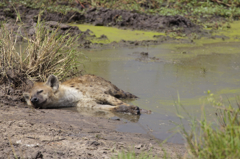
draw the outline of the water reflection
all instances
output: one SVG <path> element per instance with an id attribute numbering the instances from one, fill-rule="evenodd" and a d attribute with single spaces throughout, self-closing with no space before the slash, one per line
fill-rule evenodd
<path id="1" fill-rule="evenodd" d="M 79 112 L 80 114 L 88 116 L 101 117 L 109 119 L 117 120 L 121 118 L 122 119 L 128 120 L 129 121 L 135 123 L 139 121 L 140 117 L 139 115 L 133 115 L 125 113 L 121 113 L 109 111 L 102 110 L 98 110 L 90 108 L 80 107 L 67 107 L 69 108 L 65 107 L 67 108 L 61 108 L 63 109 L 76 112 Z M 119 118 L 114 118 L 117 117 Z"/>

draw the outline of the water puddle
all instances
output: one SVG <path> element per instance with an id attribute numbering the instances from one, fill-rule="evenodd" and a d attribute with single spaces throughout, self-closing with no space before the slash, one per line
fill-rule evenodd
<path id="1" fill-rule="evenodd" d="M 152 110 L 154 112 L 150 115 L 144 114 L 139 117 L 135 117 L 130 115 L 119 114 L 115 114 L 107 112 L 96 112 L 90 113 L 94 116 L 104 116 L 108 118 L 116 116 L 126 121 L 126 124 L 119 126 L 117 130 L 123 132 L 145 133 L 163 140 L 170 136 L 175 130 L 170 130 L 176 127 L 175 123 L 181 123 L 176 115 L 176 108 L 174 103 L 178 98 L 178 93 L 182 103 L 190 115 L 199 119 L 201 118 L 201 110 L 203 105 L 205 106 L 206 114 L 209 119 L 214 121 L 215 108 L 208 104 L 205 99 L 207 90 L 208 90 L 228 101 L 235 100 L 235 95 L 240 93 L 239 82 L 240 76 L 239 72 L 240 66 L 240 44 L 231 42 L 233 43 L 217 43 L 194 47 L 180 47 L 175 44 L 171 44 L 148 47 L 126 48 L 102 50 L 85 50 L 83 51 L 92 61 L 85 63 L 86 72 L 100 76 L 110 81 L 122 89 L 137 95 L 139 99 L 129 102 L 144 109 Z M 141 61 L 137 60 L 142 52 L 148 52 L 148 56 L 156 58 L 160 60 L 145 60 Z M 179 134 L 175 134 L 167 141 L 175 143 L 184 143 Z M 185 116 L 184 112 L 180 108 L 180 113 Z M 85 114 L 89 114 L 88 109 Z M 84 112 L 82 110 L 78 112 Z"/>

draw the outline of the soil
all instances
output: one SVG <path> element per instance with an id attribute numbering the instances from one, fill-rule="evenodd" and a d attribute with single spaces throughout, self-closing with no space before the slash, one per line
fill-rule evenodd
<path id="1" fill-rule="evenodd" d="M 22 106 L 23 107 L 18 106 L 14 107 L 6 105 L 1 105 L 0 110 L 1 114 L 0 119 L 0 153 L 0 159 L 11 158 L 45 158 L 43 159 L 52 158 L 108 158 L 115 157 L 122 151 L 126 152 L 130 151 L 139 154 L 146 152 L 161 159 L 164 155 L 163 148 L 170 157 L 175 158 L 184 154 L 185 150 L 183 145 L 166 143 L 159 147 L 161 141 L 158 140 L 150 136 L 142 134 L 128 133 L 123 133 L 115 131 L 116 126 L 124 123 L 121 120 L 109 119 L 98 117 L 91 117 L 80 115 L 79 113 L 69 112 L 65 110 L 51 109 L 33 109 Z"/>
<path id="2" fill-rule="evenodd" d="M 8 79 L 2 79 L 0 73 L 0 155 L 0 159 L 9 158 L 108 158 L 115 157 L 120 151 L 133 151 L 137 154 L 144 152 L 148 152 L 158 158 L 164 157 L 164 150 L 173 158 L 184 155 L 185 151 L 185 146 L 176 144 L 166 143 L 160 146 L 161 141 L 149 135 L 117 132 L 115 127 L 125 123 L 118 118 L 112 118 L 108 119 L 100 117 L 92 117 L 81 115 L 75 112 L 69 112 L 65 110 L 49 109 L 34 109 L 27 107 L 21 93 L 29 88 L 33 83 L 20 74 L 15 72 L 7 72 Z M 79 46 L 85 48 L 97 47 L 102 44 L 92 44 L 88 39 L 96 36 L 89 30 L 84 32 L 75 27 L 64 24 L 72 22 L 81 23 L 90 23 L 96 25 L 113 26 L 123 28 L 160 31 L 169 30 L 177 30 L 173 28 L 181 28 L 178 31 L 188 34 L 194 32 L 206 34 L 200 27 L 192 23 L 186 18 L 179 16 L 153 16 L 120 10 L 114 10 L 102 8 L 89 8 L 87 12 L 83 14 L 76 12 L 70 12 L 65 15 L 58 13 L 52 13 L 44 12 L 42 16 L 48 29 L 54 29 L 59 28 L 59 33 L 64 34 L 67 32 L 73 35 L 81 35 L 79 39 Z M 0 20 L 4 21 L 8 29 L 12 30 L 18 34 L 18 41 L 23 41 L 22 36 L 34 36 L 37 17 L 39 10 L 20 6 L 17 9 L 21 15 L 21 22 L 16 22 L 17 16 L 14 7 L 0 8 Z M 111 46 L 120 46 L 118 47 L 133 45 L 133 46 L 157 44 L 176 39 L 168 37 L 156 37 L 156 40 L 134 41 L 128 41 L 122 40 L 122 42 L 107 44 Z M 144 52 L 136 53 L 138 61 L 153 61 L 157 62 L 162 60 L 150 56 Z M 108 39 L 104 35 L 100 39 Z"/>

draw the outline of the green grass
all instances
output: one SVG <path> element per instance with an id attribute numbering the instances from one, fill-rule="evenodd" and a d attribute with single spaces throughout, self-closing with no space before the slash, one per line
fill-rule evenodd
<path id="1" fill-rule="evenodd" d="M 55 0 L 34 0 L 36 1 L 28 0 L 13 0 L 11 1 L 4 1 L 0 3 L 0 6 L 3 7 L 10 6 L 14 6 L 16 7 L 20 5 L 26 6 L 31 8 L 45 10 L 51 12 L 56 12 L 65 14 L 71 11 L 74 11 L 81 12 L 80 10 L 74 7 L 71 6 L 73 5 L 61 5 Z M 63 0 L 58 2 L 69 2 L 71 4 L 76 4 L 74 0 Z"/>
<path id="2" fill-rule="evenodd" d="M 202 110 L 203 114 L 203 118 L 200 120 L 198 120 L 189 115 L 190 121 L 191 130 L 189 132 L 182 124 L 178 125 L 180 129 L 180 132 L 186 140 L 188 153 L 189 157 L 193 158 L 212 159 L 224 159 L 228 158 L 231 159 L 240 157 L 240 134 L 239 103 L 235 109 L 230 103 L 226 106 L 219 100 L 214 97 L 214 95 L 209 92 L 207 99 L 211 104 L 217 108 L 216 116 L 217 124 L 209 121 L 206 118 L 204 106 Z M 184 108 L 181 104 L 180 99 L 177 103 L 177 105 L 184 109 Z M 179 118 L 181 121 L 185 118 L 178 114 Z M 185 110 L 186 114 L 188 112 Z"/>

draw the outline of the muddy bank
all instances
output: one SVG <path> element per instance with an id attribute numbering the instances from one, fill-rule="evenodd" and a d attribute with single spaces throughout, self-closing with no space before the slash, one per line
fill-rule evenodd
<path id="1" fill-rule="evenodd" d="M 114 10 L 103 8 L 92 8 L 88 7 L 90 8 L 85 9 L 86 11 L 81 13 L 77 12 L 69 12 L 65 14 L 54 12 L 50 12 L 44 11 L 41 15 L 41 20 L 45 21 L 46 28 L 51 30 L 54 29 L 59 28 L 59 33 L 62 34 L 69 33 L 72 35 L 79 35 L 80 37 L 78 42 L 80 47 L 87 48 L 94 48 L 104 46 L 106 45 L 102 43 L 92 43 L 91 40 L 97 38 L 91 30 L 83 31 L 79 30 L 77 27 L 66 25 L 66 23 L 74 23 L 81 24 L 85 23 L 92 24 L 98 26 L 111 26 L 120 28 L 125 29 L 129 28 L 130 29 L 147 30 L 170 33 L 180 34 L 184 34 L 188 35 L 192 33 L 196 33 L 202 36 L 207 36 L 209 33 L 203 30 L 201 26 L 196 25 L 186 18 L 181 16 L 167 16 L 153 15 L 141 14 L 136 12 L 132 12 L 123 10 Z M 6 23 L 7 28 L 16 32 L 18 37 L 18 41 L 22 41 L 24 36 L 34 36 L 35 32 L 35 28 L 37 24 L 38 17 L 40 10 L 27 7 L 21 5 L 14 8 L 12 6 L 0 8 L 0 19 Z M 173 39 L 171 38 L 160 38 L 160 39 L 156 37 L 156 40 L 138 41 L 126 41 L 123 39 L 122 43 L 118 43 L 114 42 L 106 46 L 121 46 L 119 47 L 126 46 L 149 45 L 154 45 L 162 43 L 164 41 L 168 41 Z M 20 13 L 21 19 L 19 19 L 16 10 Z M 83 11 L 83 8 L 79 7 L 79 11 Z M 105 36 L 106 40 L 108 38 Z"/>
<path id="2" fill-rule="evenodd" d="M 110 158 L 116 156 L 120 152 L 135 151 L 137 155 L 143 152 L 148 152 L 159 158 L 164 157 L 163 147 L 170 156 L 174 158 L 178 155 L 182 156 L 184 154 L 185 150 L 183 145 L 173 144 L 168 143 L 163 145 L 161 148 L 159 145 L 160 141 L 148 135 L 131 133 L 123 133 L 115 131 L 116 126 L 124 123 L 119 120 L 99 118 L 100 117 L 88 117 L 75 113 L 64 110 L 53 110 L 49 109 L 45 110 L 31 109 L 27 107 L 18 107 L 6 106 L 5 104 L 1 104 L 0 110 L 1 114 L 0 119 L 0 141 L 1 139 L 0 148 L 0 158 L 12 158 L 16 157 L 25 158 Z"/>
<path id="3" fill-rule="evenodd" d="M 192 23 L 189 19 L 181 16 L 167 16 L 153 15 L 141 14 L 133 11 L 119 10 L 113 10 L 105 8 L 98 8 L 93 7 L 86 9 L 84 13 L 74 12 L 69 12 L 65 14 L 53 12 L 48 12 L 44 11 L 42 17 L 43 20 L 48 21 L 54 21 L 62 23 L 79 23 L 77 24 L 85 23 L 89 23 L 98 26 L 112 26 L 125 28 L 124 27 L 135 29 L 146 30 L 163 31 L 167 29 L 170 30 L 174 28 L 182 28 L 175 31 L 180 31 L 186 33 L 197 32 L 201 32 L 201 27 Z M 34 9 L 23 6 L 19 6 L 15 9 L 19 12 L 21 19 L 24 23 L 32 23 L 36 22 L 39 11 L 38 9 Z M 7 20 L 12 19 L 16 20 L 17 14 L 15 10 L 12 6 L 0 8 L 0 16 L 2 20 Z M 79 8 L 79 11 L 82 11 L 82 8 Z"/>
<path id="4" fill-rule="evenodd" d="M 200 27 L 194 24 L 189 20 L 181 16 L 169 16 L 151 15 L 141 14 L 134 12 L 127 11 L 121 10 L 114 10 L 102 8 L 92 8 L 87 11 L 87 13 L 85 16 L 85 22 L 93 24 L 97 26 L 111 26 L 124 27 L 141 30 L 148 30 L 161 31 L 161 32 L 167 29 L 172 30 L 170 29 L 177 28 L 182 28 L 182 30 L 177 30 L 182 32 L 187 33 L 193 32 L 197 30 L 200 30 Z"/>

